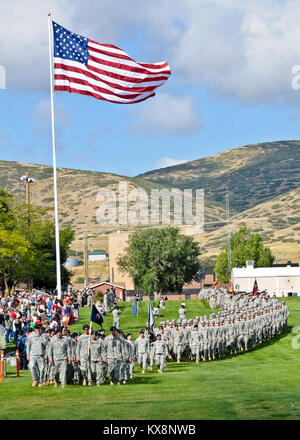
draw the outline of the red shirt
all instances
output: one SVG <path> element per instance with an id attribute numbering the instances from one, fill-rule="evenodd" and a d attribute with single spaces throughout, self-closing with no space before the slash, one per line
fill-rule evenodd
<path id="1" fill-rule="evenodd" d="M 17 316 L 13 310 L 10 312 L 11 319 L 12 317 L 13 321 L 16 317 Z"/>

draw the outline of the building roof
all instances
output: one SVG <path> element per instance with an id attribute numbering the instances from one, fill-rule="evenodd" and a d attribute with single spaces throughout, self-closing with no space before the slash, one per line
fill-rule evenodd
<path id="1" fill-rule="evenodd" d="M 88 252 L 89 257 L 91 255 L 106 255 L 106 251 L 102 250 L 92 250 Z"/>
<path id="2" fill-rule="evenodd" d="M 254 268 L 253 266 L 249 266 L 245 268 L 232 268 L 232 274 L 234 278 L 265 277 L 275 277 L 300 276 L 300 267 L 292 267 L 288 266 L 282 267 L 266 267 Z"/>
<path id="3" fill-rule="evenodd" d="M 101 282 L 93 285 L 88 288 L 92 289 L 98 287 L 101 285 L 106 284 L 111 286 L 114 287 L 120 288 L 124 290 L 126 288 L 123 286 L 117 285 L 113 283 L 107 282 L 103 281 L 105 282 Z"/>

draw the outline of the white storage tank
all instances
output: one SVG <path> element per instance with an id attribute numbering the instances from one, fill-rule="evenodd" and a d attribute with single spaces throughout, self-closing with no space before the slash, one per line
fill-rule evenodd
<path id="1" fill-rule="evenodd" d="M 79 266 L 79 257 L 69 257 L 68 259 L 67 257 L 66 263 L 64 265 L 66 268 L 77 267 Z"/>

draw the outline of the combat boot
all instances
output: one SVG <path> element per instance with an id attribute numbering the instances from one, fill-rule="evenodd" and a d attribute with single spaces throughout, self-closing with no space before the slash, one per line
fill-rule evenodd
<path id="1" fill-rule="evenodd" d="M 145 374 L 145 370 L 142 370 L 142 374 Z"/>
<path id="2" fill-rule="evenodd" d="M 87 384 L 87 380 L 85 377 L 83 381 L 83 386 L 86 386 Z"/>
<path id="3" fill-rule="evenodd" d="M 37 381 L 33 381 L 32 383 L 32 387 L 36 387 L 38 383 Z"/>
<path id="4" fill-rule="evenodd" d="M 55 380 L 54 382 L 54 386 L 55 388 L 59 385 L 58 384 Z"/>
<path id="5" fill-rule="evenodd" d="M 90 380 L 88 383 L 88 386 L 92 386 L 92 382 Z"/>

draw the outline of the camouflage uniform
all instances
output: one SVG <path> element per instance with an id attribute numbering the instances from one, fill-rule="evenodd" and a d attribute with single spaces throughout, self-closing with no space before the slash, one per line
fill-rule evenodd
<path id="1" fill-rule="evenodd" d="M 109 377 L 112 383 L 120 383 L 120 370 L 121 364 L 123 357 L 123 344 L 121 338 L 117 334 L 114 338 L 111 334 L 104 339 L 104 349 L 106 353 L 106 357 L 107 361 Z"/>
<path id="2" fill-rule="evenodd" d="M 36 334 L 32 334 L 32 335 L 28 337 L 26 343 L 26 347 L 27 357 L 29 357 L 29 368 L 32 376 L 32 380 L 41 384 L 42 384 L 44 376 L 44 366 L 45 368 L 44 357 L 46 352 L 46 348 L 47 342 L 44 336 L 37 336 Z"/>
<path id="3" fill-rule="evenodd" d="M 66 385 L 67 381 L 67 367 L 71 360 L 71 355 L 70 344 L 66 338 L 62 337 L 60 339 L 54 336 L 51 341 L 49 352 L 49 360 L 53 362 L 53 376 L 55 381 L 58 374 L 61 382 L 62 386 Z"/>

